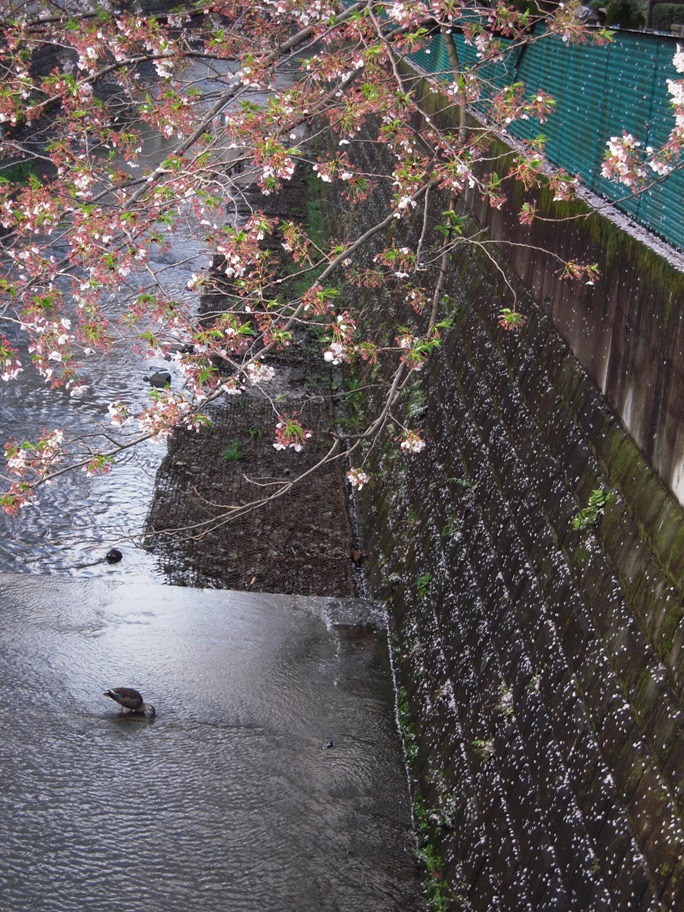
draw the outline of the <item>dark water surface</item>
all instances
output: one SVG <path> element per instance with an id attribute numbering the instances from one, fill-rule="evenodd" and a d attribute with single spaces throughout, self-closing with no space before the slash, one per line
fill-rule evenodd
<path id="1" fill-rule="evenodd" d="M 12 518 L 0 511 L 0 571 L 31 573 L 56 573 L 72 576 L 104 576 L 142 580 L 164 579 L 154 556 L 138 545 L 154 489 L 155 475 L 167 449 L 165 440 L 145 442 L 118 455 L 114 469 L 106 476 L 88 477 L 79 469 L 40 489 L 36 501 Z M 6 332 L 22 353 L 25 369 L 12 383 L 0 382 L 0 446 L 11 438 L 35 440 L 48 430 L 63 429 L 67 437 L 85 437 L 95 448 L 110 449 L 105 434 L 124 440 L 140 431 L 135 424 L 123 434 L 115 432 L 108 413 L 108 404 L 119 398 L 135 415 L 149 403 L 151 387 L 146 378 L 159 368 L 170 372 L 172 389 L 179 391 L 183 382 L 174 362 L 148 356 L 136 348 L 132 335 L 123 335 L 108 353 L 89 355 L 80 373 L 85 389 L 81 397 L 73 399 L 65 389 L 50 389 L 31 366 L 25 340 L 10 326 Z M 189 298 L 186 286 L 193 272 L 209 265 L 209 253 L 182 225 L 169 239 L 170 251 L 154 251 L 150 263 L 169 294 L 179 301 Z M 113 567 L 102 562 L 109 548 L 116 547 L 125 555 L 123 564 Z M 122 294 L 122 300 L 109 304 L 116 313 L 124 311 L 130 298 Z M 150 158 L 159 152 L 150 140 Z M 140 279 L 131 278 L 131 288 Z"/>
<path id="2" fill-rule="evenodd" d="M 363 603 L 262 595 L 1 574 L 0 679 L 4 685 L 0 709 L 0 895 L 1 909 L 14 912 L 183 912 L 205 910 L 382 912 L 416 907 L 405 782 L 395 723 L 385 637 L 360 627 L 335 625 L 331 615 L 353 609 L 352 621 L 368 620 Z M 118 707 L 102 695 L 106 688 L 120 685 L 137 686 L 157 710 L 156 720 L 118 715 Z"/>
<path id="3" fill-rule="evenodd" d="M 405 772 L 396 726 L 384 621 L 367 603 L 187 589 L 157 585 L 166 579 L 153 554 L 138 546 L 165 446 L 148 443 L 124 454 L 110 477 L 90 478 L 76 471 L 42 490 L 38 502 L 15 517 L 0 516 L 0 912 L 374 912 L 418 909 Z M 14 383 L 0 384 L 0 444 L 12 437 L 33 439 L 57 427 L 85 435 L 111 432 L 107 404 L 119 397 L 136 413 L 145 405 L 150 389 L 145 377 L 158 367 L 171 371 L 173 390 L 183 385 L 174 364 L 148 358 L 123 337 L 106 357 L 92 355 L 84 369 L 85 392 L 79 399 L 47 388 L 29 366 Z M 170 238 L 171 250 L 152 252 L 152 267 L 175 299 L 188 299 L 188 279 L 209 265 L 210 255 L 189 221 Z M 103 691 L 121 685 L 137 687 L 158 710 L 154 720 L 122 715 Z M 164 157 L 164 143 L 152 135 L 145 142 L 148 162 Z M 110 567 L 103 558 L 113 545 L 123 552 L 123 561 Z M 125 296 L 112 307 L 126 308 Z"/>

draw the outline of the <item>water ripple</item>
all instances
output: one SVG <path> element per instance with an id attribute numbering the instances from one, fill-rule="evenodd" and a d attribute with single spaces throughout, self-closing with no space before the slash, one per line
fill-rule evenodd
<path id="1" fill-rule="evenodd" d="M 193 590 L 5 575 L 0 582 L 0 680 L 13 682 L 0 705 L 0 819 L 0 889 L 2 908 L 16 912 L 140 912 L 144 910 L 223 912 L 304 912 L 415 909 L 409 849 L 407 801 L 383 639 L 365 638 L 362 645 L 338 628 L 327 629 L 318 606 L 307 614 L 304 600 Z M 123 715 L 101 694 L 110 684 L 137 684 L 158 709 L 155 720 Z"/>

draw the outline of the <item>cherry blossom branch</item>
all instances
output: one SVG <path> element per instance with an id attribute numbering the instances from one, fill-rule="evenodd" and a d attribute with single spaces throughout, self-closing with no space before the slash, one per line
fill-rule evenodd
<path id="1" fill-rule="evenodd" d="M 334 364 L 382 359 L 383 372 L 365 428 L 355 435 L 341 432 L 321 464 L 366 450 L 387 427 L 398 429 L 404 453 L 420 453 L 426 442 L 402 418 L 399 406 L 408 384 L 438 344 L 447 321 L 440 319 L 450 258 L 457 244 L 468 243 L 489 257 L 508 283 L 513 306 L 500 315 L 507 330 L 522 326 L 514 291 L 485 238 L 467 235 L 454 203 L 467 191 L 495 207 L 505 203 L 505 181 L 520 180 L 526 188 L 547 186 L 564 199 L 572 190 L 568 176 L 543 173 L 543 149 L 529 143 L 508 176 L 498 177 L 493 139 L 517 116 L 547 117 L 553 103 L 541 90 L 529 95 L 519 82 L 499 89 L 484 83 L 481 69 L 501 56 L 503 38 L 514 51 L 543 38 L 529 33 L 530 18 L 507 7 L 434 6 L 405 0 L 324 7 L 295 0 L 278 0 L 246 9 L 236 0 L 198 1 L 191 10 L 152 18 L 123 10 L 83 20 L 79 29 L 58 15 L 44 21 L 6 23 L 0 59 L 4 80 L 0 88 L 0 160 L 22 149 L 44 170 L 49 163 L 57 174 L 0 186 L 2 241 L 1 307 L 10 340 L 0 335 L 0 376 L 10 383 L 30 360 L 49 384 L 78 391 L 80 363 L 91 352 L 134 343 L 145 353 L 175 358 L 183 391 L 159 394 L 139 416 L 129 416 L 120 402 L 111 404 L 115 421 L 137 417 L 144 431 L 135 442 L 170 433 L 174 427 L 201 427 L 208 403 L 251 384 L 268 384 L 270 356 L 296 343 L 303 330 L 320 340 L 322 360 Z M 298 171 L 332 184 L 355 211 L 381 182 L 391 191 L 389 205 L 350 241 L 323 240 L 296 218 L 273 214 L 259 197 L 277 194 Z M 79 466 L 93 472 L 105 471 L 121 449 L 112 439 L 102 453 L 82 438 L 78 454 L 52 432 L 35 442 L 12 443 L 10 472 L 17 485 L 10 506 L 26 502 L 40 483 Z M 409 304 L 405 327 L 388 311 L 384 332 L 362 337 L 363 308 L 340 294 L 338 275 L 370 288 L 398 280 Z M 169 233 L 181 223 L 216 260 L 208 275 L 201 260 L 185 291 L 175 287 L 154 252 L 170 252 Z M 409 70 L 409 55 L 441 32 L 450 64 L 429 77 Z M 273 403 L 276 446 L 297 451 L 309 440 L 299 416 Z M 569 5 L 546 17 L 548 32 L 575 42 L 586 34 Z M 44 44 L 58 50 L 58 64 L 46 78 L 31 73 L 30 51 Z M 354 164 L 354 146 L 373 142 L 382 148 L 387 170 Z M 426 85 L 455 109 L 455 118 L 431 117 L 420 96 Z M 143 174 L 143 131 L 154 130 L 166 149 Z M 645 153 L 657 168 L 680 168 L 676 135 L 665 153 Z M 392 224 L 416 217 L 416 238 L 400 248 L 393 239 Z M 462 66 L 452 37 L 460 29 L 479 57 L 473 66 Z M 645 156 L 626 137 L 615 143 L 616 155 L 643 169 Z M 593 280 L 592 267 L 569 263 L 551 250 L 566 277 Z M 451 200 L 438 225 L 433 224 L 434 190 Z M 488 108 L 481 123 L 465 117 L 486 90 Z M 221 296 L 196 315 L 193 295 L 204 292 Z M 106 81 L 117 85 L 113 101 L 98 101 L 96 89 Z M 286 86 L 281 80 L 296 53 L 298 73 Z M 357 488 L 368 479 L 359 467 L 347 475 Z M 371 263 L 357 255 L 372 246 L 376 255 Z M 528 221 L 537 216 L 529 204 L 520 217 Z"/>

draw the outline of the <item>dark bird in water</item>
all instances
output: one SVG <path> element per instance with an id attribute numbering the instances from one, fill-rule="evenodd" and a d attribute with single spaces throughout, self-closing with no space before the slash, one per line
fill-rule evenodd
<path id="1" fill-rule="evenodd" d="M 131 712 L 151 717 L 155 717 L 155 708 L 151 704 L 145 703 L 141 694 L 136 690 L 132 688 L 121 687 L 111 689 L 104 693 L 104 695 L 116 701 L 121 707 L 120 714 L 123 714 L 125 708 Z"/>

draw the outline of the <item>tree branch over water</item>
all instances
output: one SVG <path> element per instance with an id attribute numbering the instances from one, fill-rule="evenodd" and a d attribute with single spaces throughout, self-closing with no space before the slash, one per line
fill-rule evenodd
<path id="1" fill-rule="evenodd" d="M 131 345 L 156 357 L 173 357 L 184 382 L 182 390 L 155 389 L 147 406 L 134 414 L 120 399 L 108 403 L 113 429 L 100 450 L 80 447 L 68 428 L 48 429 L 39 440 L 13 440 L 6 443 L 7 485 L 1 504 L 10 513 L 33 501 L 41 485 L 74 467 L 93 473 L 108 472 L 131 438 L 116 438 L 118 427 L 136 427 L 134 439 L 162 438 L 178 427 L 201 431 L 210 422 L 209 403 L 254 384 L 266 386 L 273 373 L 268 358 L 314 340 L 319 351 L 309 356 L 353 373 L 381 363 L 376 411 L 344 443 L 357 463 L 348 473 L 353 484 L 364 484 L 363 451 L 388 424 L 397 430 L 397 443 L 408 457 L 425 446 L 420 432 L 400 412 L 401 391 L 439 345 L 448 322 L 442 291 L 454 245 L 485 242 L 465 235 L 457 207 L 466 190 L 500 207 L 514 179 L 531 188 L 550 187 L 563 200 L 574 192 L 571 179 L 548 170 L 541 141 L 521 147 L 509 174 L 496 175 L 490 146 L 512 120 L 522 117 L 544 121 L 554 106 L 542 87 L 515 83 L 495 93 L 482 75 L 486 67 L 535 40 L 606 41 L 606 34 L 587 32 L 570 4 L 544 15 L 443 0 L 434 3 L 272 0 L 251 4 L 202 1 L 185 10 L 142 12 L 113 3 L 6 3 L 0 48 L 0 226 L 0 375 L 9 384 L 24 370 L 38 371 L 49 388 L 67 390 L 77 399 L 92 359 Z M 364 215 L 345 237 L 327 240 L 273 205 L 296 173 L 332 186 L 343 207 Z M 634 188 L 645 182 L 647 167 L 659 174 L 679 165 L 682 127 L 676 126 L 663 149 L 646 152 L 626 138 L 612 143 L 606 169 Z M 218 265 L 210 271 L 200 262 L 186 289 L 179 291 L 153 263 L 180 225 Z M 354 289 L 391 284 L 399 282 L 406 305 L 401 314 L 388 313 L 382 333 L 367 336 Z M 406 67 L 411 54 L 430 47 L 435 34 L 446 40 L 448 70 L 416 79 Z M 295 416 L 280 414 L 274 399 L 274 446 L 298 451 L 309 439 Z M 568 278 L 594 281 L 596 268 L 589 263 L 559 263 Z M 370 173 L 357 151 L 374 144 L 384 157 L 381 173 Z M 199 316 L 199 298 L 221 291 L 221 309 Z M 475 53 L 469 64 L 460 58 L 452 37 L 458 30 Z M 371 215 L 365 205 L 376 188 L 384 188 L 385 210 Z M 513 298 L 501 318 L 513 330 L 524 322 Z M 439 116 L 430 115 L 423 97 L 426 86 L 443 101 Z M 397 237 L 416 218 L 414 246 Z M 428 203 L 439 196 L 448 207 L 437 219 Z M 487 110 L 479 122 L 465 116 L 476 102 Z M 679 126 L 684 93 L 672 89 Z M 530 222 L 536 211 L 525 204 L 519 219 Z M 322 462 L 342 456 L 337 442 Z M 162 151 L 151 158 L 152 139 Z"/>

